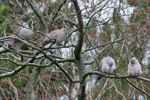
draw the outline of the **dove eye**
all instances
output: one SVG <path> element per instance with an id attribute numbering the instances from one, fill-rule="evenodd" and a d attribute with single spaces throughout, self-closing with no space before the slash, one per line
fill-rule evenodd
<path id="1" fill-rule="evenodd" d="M 114 63 L 110 63 L 110 66 L 114 65 L 112 64 Z"/>

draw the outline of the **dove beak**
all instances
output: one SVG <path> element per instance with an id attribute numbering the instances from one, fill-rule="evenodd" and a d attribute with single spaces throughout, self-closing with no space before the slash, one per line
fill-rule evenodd
<path id="1" fill-rule="evenodd" d="M 66 34 L 70 34 L 68 33 L 71 31 L 67 30 Z"/>

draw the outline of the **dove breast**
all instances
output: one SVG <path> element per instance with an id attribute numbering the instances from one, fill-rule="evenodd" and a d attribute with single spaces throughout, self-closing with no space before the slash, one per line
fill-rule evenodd
<path id="1" fill-rule="evenodd" d="M 23 23 L 23 26 L 25 27 L 19 27 L 17 35 L 26 40 L 30 39 L 33 34 L 33 31 L 29 29 L 29 27 L 27 23 Z"/>
<path id="2" fill-rule="evenodd" d="M 64 41 L 66 36 L 67 30 L 66 28 L 63 28 L 59 30 L 55 30 L 48 34 L 46 38 L 45 38 L 43 43 L 41 44 L 44 46 L 45 46 L 50 43 L 52 42 L 50 41 L 48 41 L 52 39 L 57 41 L 55 42 L 59 44 L 63 41 Z"/>
<path id="3" fill-rule="evenodd" d="M 142 71 L 141 66 L 138 60 L 134 57 L 132 58 L 131 59 L 131 60 L 128 65 L 128 75 L 131 76 L 138 76 L 142 74 Z"/>
<path id="4" fill-rule="evenodd" d="M 113 58 L 108 56 L 109 57 L 105 57 L 101 60 L 100 67 L 100 71 L 104 73 L 114 73 L 114 71 L 116 68 L 115 62 Z"/>

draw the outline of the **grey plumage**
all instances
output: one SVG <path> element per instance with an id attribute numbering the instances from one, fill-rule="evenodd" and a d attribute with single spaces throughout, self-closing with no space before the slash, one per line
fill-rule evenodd
<path id="1" fill-rule="evenodd" d="M 17 33 L 18 36 L 22 38 L 22 39 L 29 40 L 33 34 L 33 31 L 29 29 L 29 27 L 27 23 L 23 23 L 23 27 L 19 27 Z M 10 49 L 16 49 L 20 46 L 21 42 L 21 41 L 18 40 L 13 38 L 13 37 L 17 37 L 16 36 L 16 35 L 11 35 L 8 37 L 12 37 L 12 38 L 9 38 L 11 39 L 5 41 L 4 46 Z M 2 47 L 1 50 L 5 49 L 4 50 L 6 49 L 4 48 Z"/>
<path id="2" fill-rule="evenodd" d="M 109 57 L 106 57 L 102 59 L 99 67 L 100 67 L 100 71 L 104 73 L 114 73 L 114 71 L 117 67 L 116 68 L 115 62 L 113 58 L 108 56 Z"/>
<path id="3" fill-rule="evenodd" d="M 0 48 L 0 54 L 10 51 L 8 49 L 11 49 L 11 50 L 17 46 L 17 43 L 14 42 L 16 41 L 12 38 L 10 37 L 15 37 L 15 35 L 10 35 L 9 37 L 11 38 L 7 39 L 6 39 L 3 45 L 4 46 Z M 9 48 L 7 49 L 5 48 Z"/>
<path id="4" fill-rule="evenodd" d="M 117 68 L 115 64 L 115 62 L 113 58 L 109 56 L 105 57 L 101 60 L 98 70 L 99 71 L 103 73 L 112 74 L 114 73 L 116 68 Z M 98 79 L 99 80 L 103 77 L 99 76 L 95 82 L 96 85 L 98 83 Z"/>
<path id="5" fill-rule="evenodd" d="M 17 35 L 22 38 L 26 40 L 30 39 L 31 37 L 32 35 L 33 37 L 33 31 L 29 29 L 29 27 L 27 23 L 23 23 L 23 27 L 19 27 L 18 30 L 18 31 Z"/>
<path id="6" fill-rule="evenodd" d="M 138 76 L 142 74 L 142 71 L 141 66 L 138 60 L 134 57 L 132 57 L 131 60 L 128 65 L 128 75 L 131 76 Z"/>
<path id="7" fill-rule="evenodd" d="M 10 49 L 12 49 L 18 46 L 18 44 L 15 39 L 13 39 L 14 36 L 15 38 L 16 36 L 15 35 L 11 35 L 8 37 L 11 37 L 13 38 L 11 38 L 9 40 L 5 41 L 4 46 Z"/>
<path id="8" fill-rule="evenodd" d="M 45 38 L 43 44 L 42 42 L 42 46 L 48 47 L 46 46 L 51 43 L 52 43 L 52 42 L 54 39 L 57 44 L 61 44 L 62 41 L 64 41 L 67 33 L 67 29 L 65 28 L 63 28 L 59 30 L 55 30 L 53 31 L 46 36 L 49 36 Z"/>

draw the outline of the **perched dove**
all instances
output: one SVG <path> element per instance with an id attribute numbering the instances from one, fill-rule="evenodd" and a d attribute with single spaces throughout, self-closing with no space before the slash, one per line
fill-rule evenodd
<path id="1" fill-rule="evenodd" d="M 100 71 L 104 73 L 114 73 L 115 69 L 117 68 L 115 64 L 115 62 L 113 58 L 108 56 L 109 57 L 105 57 L 102 59 L 99 67 L 100 67 Z"/>
<path id="2" fill-rule="evenodd" d="M 142 74 L 141 66 L 137 59 L 134 57 L 132 57 L 131 60 L 128 65 L 128 75 L 131 76 L 140 76 L 138 75 Z"/>
<path id="3" fill-rule="evenodd" d="M 116 68 L 117 68 L 115 64 L 115 62 L 113 58 L 109 56 L 105 57 L 104 57 L 101 61 L 98 71 L 103 72 L 101 73 L 113 74 L 114 73 Z M 99 80 L 103 77 L 99 76 L 95 82 L 96 85 L 98 83 L 98 79 Z"/>
<path id="4" fill-rule="evenodd" d="M 23 27 L 20 27 L 19 26 L 17 35 L 22 38 L 26 40 L 29 40 L 32 35 L 33 35 L 33 31 L 29 29 L 29 27 L 27 23 L 23 23 Z M 20 41 L 16 39 L 10 38 L 10 40 L 6 41 L 5 40 L 4 46 L 10 49 L 16 49 L 20 46 L 21 42 Z M 16 37 L 16 35 L 11 35 L 8 37 Z"/>
<path id="5" fill-rule="evenodd" d="M 15 48 L 19 46 L 18 42 L 15 42 L 15 39 L 14 39 L 10 37 L 15 37 L 15 35 L 11 35 L 9 36 L 10 38 L 3 43 L 2 42 L 3 47 L 0 48 L 0 54 L 8 51 L 7 48 L 13 50 L 11 49 Z"/>
<path id="6" fill-rule="evenodd" d="M 46 38 L 42 44 L 42 46 L 45 46 L 52 42 L 52 40 L 56 40 L 57 45 L 58 44 L 62 44 L 60 43 L 65 40 L 65 37 L 67 33 L 68 33 L 66 28 L 63 28 L 59 30 L 55 30 L 53 31 L 47 35 L 49 37 L 46 37 Z"/>
<path id="7" fill-rule="evenodd" d="M 5 41 L 4 46 L 10 49 L 13 49 L 11 48 L 16 47 L 15 40 L 12 38 L 11 38 L 7 41 Z M 15 35 L 10 35 L 10 37 L 15 37 Z"/>
<path id="8" fill-rule="evenodd" d="M 18 31 L 17 35 L 26 40 L 29 40 L 33 34 L 33 31 L 29 29 L 29 27 L 27 23 L 23 23 L 23 27 L 20 27 L 19 26 Z"/>

